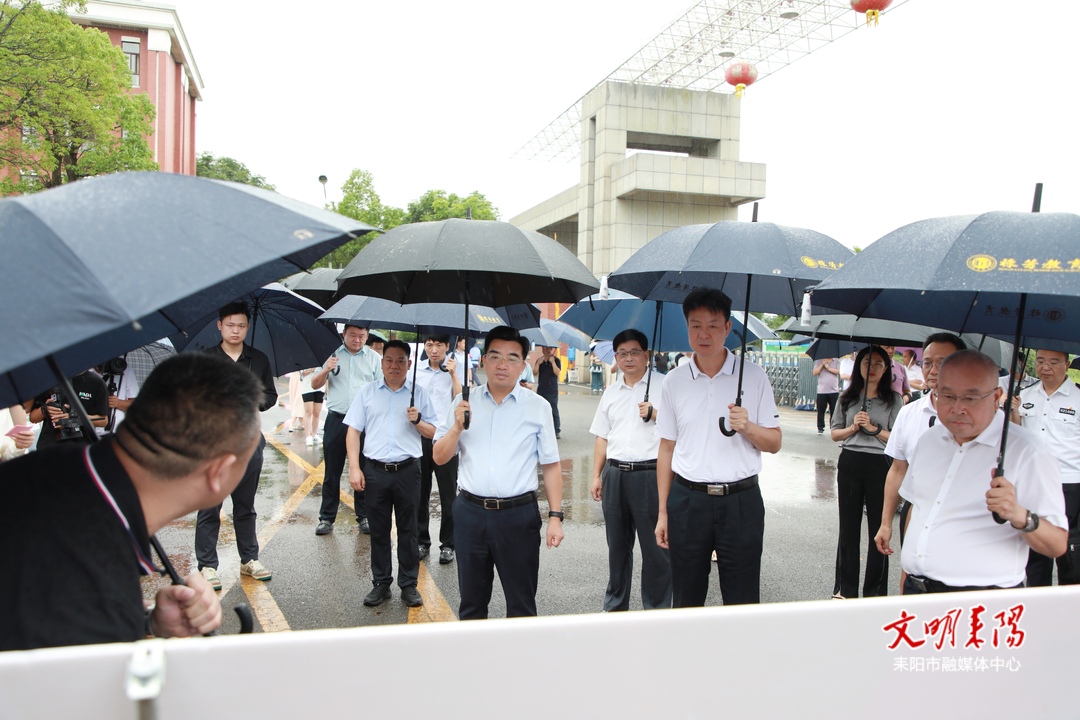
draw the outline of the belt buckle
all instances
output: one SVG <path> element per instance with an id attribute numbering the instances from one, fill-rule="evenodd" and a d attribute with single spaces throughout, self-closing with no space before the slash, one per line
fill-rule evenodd
<path id="1" fill-rule="evenodd" d="M 384 463 L 384 470 L 387 472 L 397 472 L 401 463 Z"/>
<path id="2" fill-rule="evenodd" d="M 620 462 L 616 465 L 619 470 L 626 472 L 632 471 L 633 463 Z"/>
<path id="3" fill-rule="evenodd" d="M 919 591 L 923 593 L 929 593 L 928 584 L 925 579 L 915 576 L 908 575 L 909 577 L 912 581 L 912 582 Z"/>
<path id="4" fill-rule="evenodd" d="M 707 494 L 711 495 L 720 496 L 726 496 L 728 487 L 726 484 L 711 484 L 706 486 L 707 490 Z"/>
<path id="5" fill-rule="evenodd" d="M 500 510 L 500 500 L 497 498 L 482 498 L 482 505 L 485 510 Z"/>

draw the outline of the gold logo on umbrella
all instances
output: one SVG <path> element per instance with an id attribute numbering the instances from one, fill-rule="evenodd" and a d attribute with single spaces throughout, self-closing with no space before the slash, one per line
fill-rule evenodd
<path id="1" fill-rule="evenodd" d="M 808 267 L 815 268 L 817 267 L 817 263 L 814 259 L 807 256 L 802 256 L 801 259 L 802 263 Z"/>
<path id="2" fill-rule="evenodd" d="M 982 254 L 972 256 L 967 259 L 966 264 L 969 269 L 978 272 L 987 272 L 993 270 L 998 264 L 996 259 L 991 256 Z"/>

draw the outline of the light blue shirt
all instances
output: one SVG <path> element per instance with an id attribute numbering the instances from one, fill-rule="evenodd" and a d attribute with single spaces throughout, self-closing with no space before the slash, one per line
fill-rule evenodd
<path id="1" fill-rule="evenodd" d="M 326 396 L 326 404 L 329 411 L 344 413 L 348 412 L 353 401 L 362 386 L 383 378 L 380 355 L 366 345 L 356 354 L 350 353 L 343 344 L 333 353 L 338 360 L 338 366 L 327 375 Z"/>
<path id="2" fill-rule="evenodd" d="M 517 386 L 504 398 L 501 405 L 496 403 L 486 384 L 472 391 L 470 399 L 471 416 L 469 429 L 462 431 L 459 442 L 459 486 L 464 490 L 480 497 L 507 498 L 538 490 L 537 464 L 549 464 L 560 460 L 550 404 L 534 392 Z M 454 410 L 461 400 L 460 394 L 436 430 L 435 440 L 443 437 L 454 423 Z"/>
<path id="3" fill-rule="evenodd" d="M 407 411 L 410 406 L 411 384 L 407 381 L 396 391 L 389 388 L 381 377 L 378 382 L 371 382 L 361 387 L 346 414 L 344 423 L 365 434 L 364 456 L 386 463 L 400 462 L 410 458 L 419 458 L 423 455 L 421 439 L 418 428 L 409 421 Z M 436 416 L 426 392 L 418 386 L 415 392 L 414 404 L 421 414 L 421 420 L 436 424 Z"/>

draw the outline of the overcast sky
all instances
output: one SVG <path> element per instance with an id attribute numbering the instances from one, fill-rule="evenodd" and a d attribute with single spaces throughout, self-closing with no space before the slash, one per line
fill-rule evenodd
<path id="1" fill-rule="evenodd" d="M 515 151 L 688 8 L 692 3 L 613 0 L 548 0 L 540 5 L 492 0 L 381 2 L 347 0 L 265 1 L 174 0 L 204 81 L 204 101 L 197 107 L 197 149 L 233 157 L 264 176 L 286 195 L 322 205 L 320 174 L 328 175 L 327 194 L 334 200 L 352 168 L 369 170 L 384 203 L 402 207 L 433 187 L 464 195 L 476 189 L 485 194 L 507 219 L 578 182 L 578 163 L 510 160 Z M 741 160 L 767 163 L 767 195 L 760 208 L 760 220 L 817 229 L 850 246 L 864 246 L 898 226 L 927 217 L 1007 209 L 1029 211 L 1035 182 L 1044 182 L 1043 211 L 1080 212 L 1076 37 L 1080 27 L 1080 1 L 1062 0 L 1028 3 L 1011 0 L 910 0 L 883 16 L 877 28 L 863 27 L 750 87 L 742 100 Z"/>

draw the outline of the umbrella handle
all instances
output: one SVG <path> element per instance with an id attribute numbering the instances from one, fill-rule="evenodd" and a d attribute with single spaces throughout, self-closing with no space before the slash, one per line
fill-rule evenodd
<path id="1" fill-rule="evenodd" d="M 170 561 L 158 539 L 153 534 L 150 538 L 150 544 L 158 556 L 163 566 L 162 575 L 168 575 L 173 585 L 186 586 L 186 582 L 179 575 Z M 251 634 L 253 630 L 253 616 L 251 608 L 245 604 L 239 604 L 234 607 L 241 626 L 240 634 Z M 203 635 L 207 637 L 218 635 L 216 630 Z"/>
<path id="2" fill-rule="evenodd" d="M 1019 349 L 1021 343 L 1023 322 L 1026 310 L 1027 293 L 1021 293 L 1018 312 L 1018 317 L 1013 348 L 1013 352 L 1009 368 L 1009 379 L 1008 390 L 1004 407 L 1004 421 L 997 460 L 997 465 L 994 477 L 1004 477 L 1004 461 L 1009 429 L 1013 398 L 1019 396 L 1019 389 L 1016 382 Z M 997 513 L 992 511 L 993 520 L 998 524 L 1005 524 L 1006 520 Z M 1036 203 L 1041 200 L 1041 183 L 1037 188 Z M 1033 212 L 1039 211 L 1037 207 L 1033 207 Z"/>
<path id="3" fill-rule="evenodd" d="M 655 349 L 659 327 L 662 322 L 661 308 L 663 308 L 659 299 L 656 303 L 656 316 L 654 320 L 654 326 L 652 342 L 652 351 L 655 357 Z M 647 372 L 647 383 L 643 401 L 648 402 L 650 393 L 653 358 L 650 358 L 646 350 Z M 647 424 L 652 418 L 653 414 L 653 409 L 651 405 L 646 414 L 641 420 Z"/>
<path id="4" fill-rule="evenodd" d="M 719 421 L 719 427 L 722 434 L 726 437 L 732 437 L 737 434 L 737 431 L 727 428 L 725 422 L 725 418 L 720 416 Z M 735 405 L 741 407 L 741 397 L 736 401 Z"/>
<path id="5" fill-rule="evenodd" d="M 746 340 L 747 326 L 749 322 L 750 311 L 749 311 L 752 282 L 752 275 L 748 273 L 746 284 L 746 293 L 744 305 L 744 309 L 743 326 L 741 336 L 741 349 L 737 391 L 735 406 L 741 407 L 743 379 L 743 373 L 745 361 Z M 719 427 L 722 434 L 726 437 L 733 437 L 737 432 L 733 429 L 727 429 L 725 422 L 725 418 L 719 417 Z M 754 212 L 754 222 L 756 222 L 756 217 L 757 203 L 755 203 Z"/>

